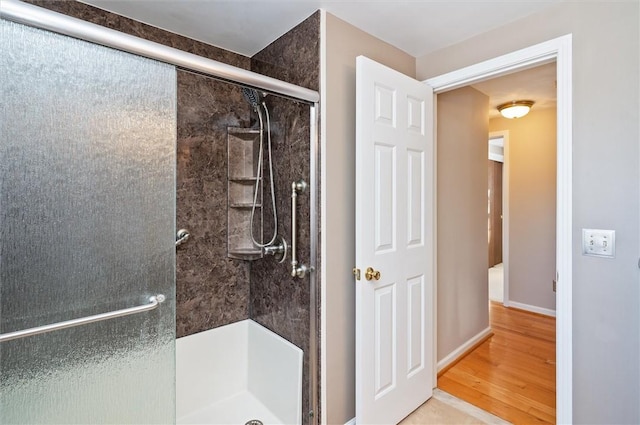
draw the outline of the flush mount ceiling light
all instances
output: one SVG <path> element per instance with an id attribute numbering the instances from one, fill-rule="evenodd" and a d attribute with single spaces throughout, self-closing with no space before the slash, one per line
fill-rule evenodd
<path id="1" fill-rule="evenodd" d="M 510 119 L 523 117 L 528 113 L 534 102 L 530 100 L 518 100 L 499 105 L 497 108 L 502 115 L 506 118 Z"/>

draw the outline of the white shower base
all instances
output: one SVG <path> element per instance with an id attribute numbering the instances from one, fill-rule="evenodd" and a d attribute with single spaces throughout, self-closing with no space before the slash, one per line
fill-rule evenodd
<path id="1" fill-rule="evenodd" d="M 232 324 L 178 339 L 176 343 L 176 403 L 178 424 L 243 424 L 256 418 L 265 424 L 301 424 L 302 365 L 303 351 L 276 334 L 249 319 Z"/>
<path id="2" fill-rule="evenodd" d="M 242 425 L 253 419 L 258 419 L 265 424 L 281 424 L 285 423 L 274 415 L 261 401 L 248 391 L 246 391 L 223 400 L 217 401 L 212 404 L 186 416 L 178 418 L 177 424 L 237 424 Z"/>

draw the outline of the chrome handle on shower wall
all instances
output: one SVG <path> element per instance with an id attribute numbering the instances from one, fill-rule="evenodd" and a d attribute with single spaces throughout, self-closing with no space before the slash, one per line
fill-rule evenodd
<path id="1" fill-rule="evenodd" d="M 297 194 L 306 191 L 308 184 L 303 180 L 302 180 L 292 182 L 291 189 L 292 187 L 291 198 L 291 213 L 292 217 L 291 236 L 291 276 L 301 278 L 305 277 L 310 268 L 303 264 L 298 264 L 297 257 Z"/>
<path id="2" fill-rule="evenodd" d="M 175 247 L 179 246 L 186 242 L 189 238 L 190 237 L 190 233 L 185 229 L 179 229 L 176 235 Z"/>

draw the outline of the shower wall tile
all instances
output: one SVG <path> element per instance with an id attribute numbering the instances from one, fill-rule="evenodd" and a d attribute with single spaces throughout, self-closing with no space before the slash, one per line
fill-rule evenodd
<path id="1" fill-rule="evenodd" d="M 249 318 L 250 266 L 248 262 L 227 258 L 227 172 L 227 126 L 242 127 L 249 124 L 249 108 L 242 98 L 240 88 L 195 74 L 183 72 L 178 74 L 178 115 L 177 208 L 176 227 L 190 230 L 191 236 L 188 242 L 177 248 L 177 336 L 184 336 Z"/>
<path id="2" fill-rule="evenodd" d="M 257 72 L 314 90 L 319 90 L 320 81 L 319 77 L 320 67 L 320 14 L 319 10 L 251 58 L 251 69 Z"/>
<path id="3" fill-rule="evenodd" d="M 304 350 L 303 388 L 309 389 L 310 293 L 310 278 L 299 279 L 290 277 L 290 256 L 283 264 L 279 264 L 272 258 L 267 257 L 251 265 L 250 318 L 279 334 Z M 309 105 L 268 95 L 266 102 L 273 117 L 272 136 L 274 159 L 274 179 L 277 203 L 279 233 L 291 243 L 291 182 L 302 179 L 310 183 L 310 128 Z M 315 90 L 319 90 L 319 59 L 320 17 L 318 11 L 296 27 L 271 44 L 252 58 L 252 71 L 267 75 Z M 299 261 L 308 265 L 310 261 L 310 199 L 308 191 L 298 196 L 298 231 L 297 236 Z M 266 239 L 270 234 L 273 224 L 267 180 L 265 181 L 264 204 L 265 225 L 264 230 Z M 303 391 L 303 423 L 309 423 L 308 413 L 311 409 L 309 391 Z"/>
<path id="4" fill-rule="evenodd" d="M 176 315 L 177 337 L 184 336 L 249 318 L 249 293 L 250 263 L 227 258 L 227 126 L 249 126 L 250 109 L 242 97 L 239 87 L 203 76 L 179 70 L 177 74 L 177 122 L 177 207 L 176 228 L 186 228 L 191 234 L 189 241 L 177 248 L 176 257 Z M 181 36 L 75 1 L 57 1 L 27 0 L 27 2 L 113 29 L 246 69 L 250 68 L 251 62 L 249 58 Z"/>

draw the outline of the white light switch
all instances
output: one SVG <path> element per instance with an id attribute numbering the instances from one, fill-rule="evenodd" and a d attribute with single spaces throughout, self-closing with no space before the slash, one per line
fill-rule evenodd
<path id="1" fill-rule="evenodd" d="M 611 258 L 615 257 L 615 230 L 589 229 L 582 229 L 582 244 L 583 248 L 582 253 L 585 255 Z"/>

